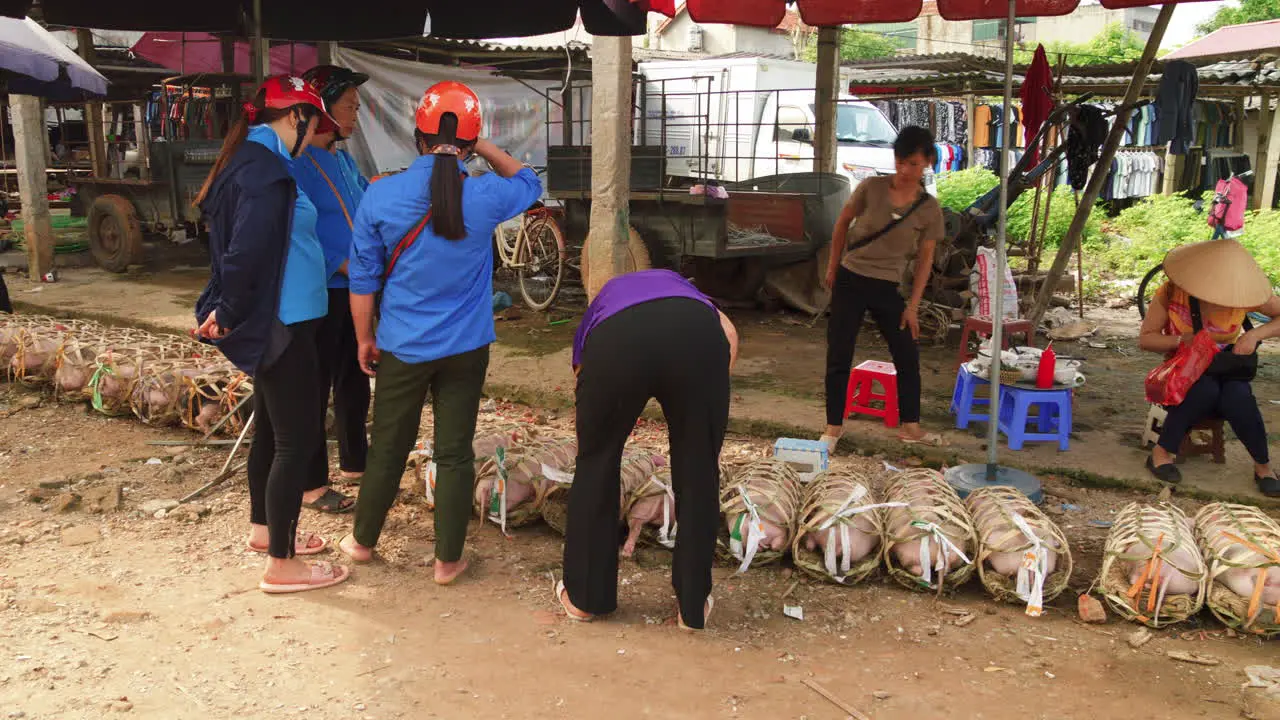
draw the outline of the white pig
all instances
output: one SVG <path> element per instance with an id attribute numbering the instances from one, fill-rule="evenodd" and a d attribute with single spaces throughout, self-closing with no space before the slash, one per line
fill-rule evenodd
<path id="1" fill-rule="evenodd" d="M 624 458 L 621 470 L 622 497 L 623 509 L 628 527 L 628 535 L 624 543 L 621 554 L 625 557 L 632 557 L 641 532 L 646 524 L 660 528 L 667 522 L 674 526 L 676 515 L 675 501 L 672 494 L 668 494 L 667 489 L 672 487 L 670 472 L 657 472 L 667 464 L 664 457 L 656 455 L 638 455 Z M 631 497 L 641 495 L 626 507 Z"/>

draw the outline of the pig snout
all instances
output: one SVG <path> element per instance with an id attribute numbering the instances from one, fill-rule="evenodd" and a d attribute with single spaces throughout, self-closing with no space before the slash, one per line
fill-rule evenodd
<path id="1" fill-rule="evenodd" d="M 922 576 L 923 568 L 920 559 L 921 540 L 917 539 L 896 545 L 893 550 L 896 558 L 900 566 L 909 573 L 915 576 Z"/>
<path id="2" fill-rule="evenodd" d="M 766 548 L 776 551 L 783 551 L 787 549 L 789 538 L 789 533 L 785 529 L 766 521 L 761 521 L 764 528 L 764 538 L 759 545 L 762 549 Z"/>

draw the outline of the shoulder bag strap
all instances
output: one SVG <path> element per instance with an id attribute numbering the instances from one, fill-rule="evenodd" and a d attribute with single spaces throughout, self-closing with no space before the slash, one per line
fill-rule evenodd
<path id="1" fill-rule="evenodd" d="M 349 228 L 353 228 L 353 222 L 350 214 L 340 193 L 323 168 L 311 154 L 307 153 L 306 155 L 314 165 L 330 188 L 337 200 L 348 224 Z"/>
<path id="2" fill-rule="evenodd" d="M 892 220 L 879 230 L 859 240 L 844 250 L 846 253 L 858 250 L 868 245 L 891 231 L 918 210 L 930 196 L 927 191 L 922 188 L 920 197 L 900 216 Z"/>
<path id="3" fill-rule="evenodd" d="M 402 237 L 393 250 L 386 267 L 383 280 L 385 284 L 403 252 L 409 248 L 416 240 L 429 222 L 432 214 L 430 207 L 423 217 Z"/>

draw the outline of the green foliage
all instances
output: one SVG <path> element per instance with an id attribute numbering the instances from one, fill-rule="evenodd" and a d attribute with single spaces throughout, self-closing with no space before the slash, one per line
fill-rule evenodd
<path id="1" fill-rule="evenodd" d="M 882 34 L 855 30 L 843 27 L 840 34 L 840 57 L 843 62 L 864 59 L 874 59 L 894 56 L 899 48 L 897 41 Z M 801 49 L 800 58 L 808 62 L 817 62 L 817 41 L 808 43 Z"/>
<path id="2" fill-rule="evenodd" d="M 1280 18 L 1280 0 L 1240 0 L 1239 5 L 1230 5 L 1219 8 L 1211 18 L 1197 27 L 1197 31 L 1203 35 L 1225 26 L 1262 21 Z"/>
<path id="3" fill-rule="evenodd" d="M 995 174 L 983 168 L 973 168 L 965 170 L 941 174 L 938 178 L 937 189 L 940 204 L 953 210 L 962 211 L 978 198 L 999 184 L 999 179 Z M 1069 187 L 1058 187 L 1054 191 L 1049 213 L 1046 235 L 1048 245 L 1057 246 L 1068 231 L 1076 209 L 1074 195 Z M 1016 243 L 1025 241 L 1030 237 L 1035 191 L 1026 191 L 1012 206 L 1008 214 L 1008 235 L 1011 241 Z M 1084 229 L 1086 238 L 1099 235 L 1102 230 L 1103 211 L 1096 207 Z M 1041 196 L 1042 211 L 1048 196 Z"/>
<path id="4" fill-rule="evenodd" d="M 1145 43 L 1140 37 L 1117 22 L 1108 24 L 1102 31 L 1087 42 L 1054 41 L 1044 45 L 1051 65 L 1056 64 L 1056 54 L 1064 54 L 1067 65 L 1088 65 L 1133 62 L 1141 58 Z M 1020 50 L 1015 53 L 1015 63 L 1028 64 L 1033 60 L 1034 48 L 1030 50 Z"/>

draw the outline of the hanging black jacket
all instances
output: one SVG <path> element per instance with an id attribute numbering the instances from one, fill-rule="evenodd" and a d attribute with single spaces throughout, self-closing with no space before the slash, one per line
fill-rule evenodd
<path id="1" fill-rule="evenodd" d="M 1192 110 L 1198 90 L 1198 77 L 1196 67 L 1187 61 L 1175 60 L 1167 63 L 1164 67 L 1156 99 L 1159 127 L 1158 144 L 1172 143 L 1171 154 L 1184 155 L 1195 139 Z"/>

